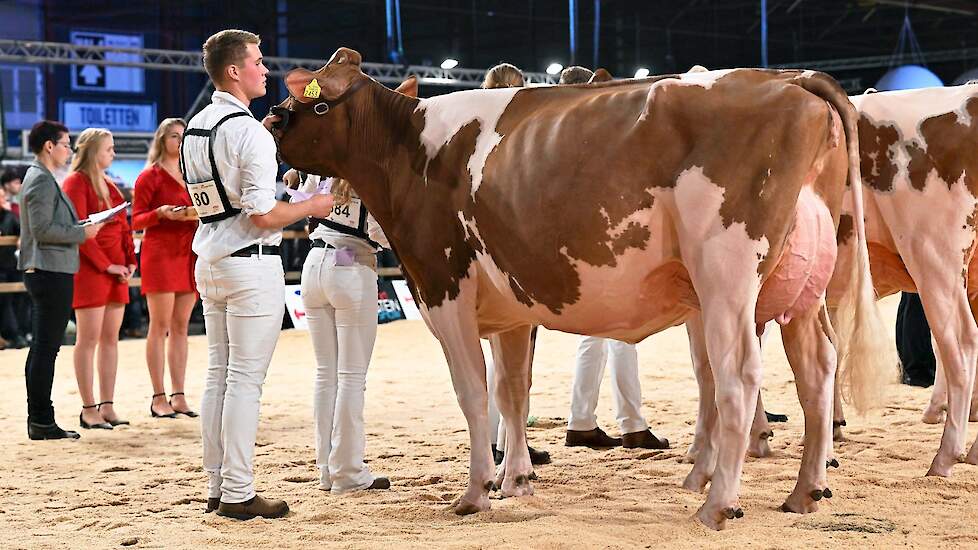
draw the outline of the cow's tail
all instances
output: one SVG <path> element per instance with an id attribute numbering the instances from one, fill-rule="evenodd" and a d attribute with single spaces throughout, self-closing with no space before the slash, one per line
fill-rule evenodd
<path id="1" fill-rule="evenodd" d="M 837 336 L 838 366 L 837 383 L 841 384 L 842 394 L 861 414 L 881 406 L 887 385 L 895 381 L 897 361 L 894 349 L 890 342 L 890 331 L 886 329 L 878 308 L 869 266 L 869 258 L 865 227 L 858 141 L 858 113 L 839 84 L 832 78 L 824 73 L 805 71 L 795 81 L 798 85 L 828 102 L 839 114 L 843 124 L 848 155 L 848 176 L 847 185 L 851 200 L 855 240 L 849 248 L 850 257 L 837 262 L 837 266 L 847 266 L 849 270 L 844 292 L 839 302 L 834 328 Z"/>

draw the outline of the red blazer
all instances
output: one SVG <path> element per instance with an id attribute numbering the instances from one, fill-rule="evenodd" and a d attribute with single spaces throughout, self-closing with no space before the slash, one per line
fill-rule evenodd
<path id="1" fill-rule="evenodd" d="M 79 276 L 86 270 L 104 274 L 111 264 L 126 265 L 136 265 L 136 259 L 132 233 L 124 210 L 112 217 L 99 232 L 95 239 L 87 240 L 79 246 L 80 260 Z M 122 194 L 114 184 L 108 182 L 111 205 L 101 204 L 87 176 L 80 172 L 73 172 L 64 181 L 63 190 L 75 206 L 79 219 L 87 218 L 91 214 L 110 208 L 124 202 Z"/>

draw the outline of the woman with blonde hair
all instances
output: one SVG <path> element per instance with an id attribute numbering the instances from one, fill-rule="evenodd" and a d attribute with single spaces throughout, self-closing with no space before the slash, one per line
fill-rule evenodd
<path id="1" fill-rule="evenodd" d="M 135 251 L 126 212 L 122 210 L 109 219 L 97 237 L 80 245 L 80 266 L 74 277 L 74 293 L 72 306 L 75 311 L 77 331 L 74 359 L 75 372 L 82 404 L 80 423 L 82 428 L 111 429 L 128 421 L 120 420 L 113 407 L 113 399 L 117 367 L 118 337 L 125 306 L 129 301 L 128 282 L 136 268 Z M 83 131 L 76 140 L 76 151 L 71 163 L 71 172 L 63 184 L 64 193 L 71 199 L 80 219 L 124 203 L 123 195 L 106 173 L 115 156 L 113 135 L 106 129 L 91 128 Z M 95 403 L 93 360 L 97 350 L 100 403 Z"/>
<path id="2" fill-rule="evenodd" d="M 372 489 L 390 489 L 389 478 L 373 476 L 364 460 L 365 436 L 363 416 L 366 374 L 378 330 L 376 252 L 381 248 L 391 248 L 385 235 L 346 180 L 330 179 L 330 190 L 335 200 L 333 211 L 325 219 L 313 218 L 317 224 L 311 232 L 312 247 L 304 263 L 301 280 L 301 293 L 317 363 L 314 385 L 314 419 L 316 434 L 317 465 L 320 470 L 320 489 L 340 493 Z M 295 170 L 286 173 L 286 183 L 308 193 L 316 192 L 320 185 L 320 176 L 308 175 L 300 185 Z"/>
<path id="3" fill-rule="evenodd" d="M 187 358 L 187 335 L 190 316 L 197 299 L 193 270 L 196 257 L 191 248 L 198 222 L 179 165 L 179 150 L 186 124 L 181 118 L 166 118 L 159 124 L 150 148 L 146 167 L 136 180 L 133 201 L 133 229 L 144 230 L 140 258 L 141 292 L 146 298 L 149 311 L 149 329 L 146 341 L 146 358 L 153 390 L 150 408 L 152 418 L 173 418 L 178 414 L 194 417 L 198 416 L 187 404 L 184 393 Z M 168 401 L 164 387 L 164 369 L 168 361 L 172 393 Z"/>
<path id="4" fill-rule="evenodd" d="M 482 87 L 484 89 L 504 88 L 513 87 L 521 87 L 525 86 L 525 79 L 522 71 L 513 65 L 508 63 L 501 63 L 487 70 Z"/>

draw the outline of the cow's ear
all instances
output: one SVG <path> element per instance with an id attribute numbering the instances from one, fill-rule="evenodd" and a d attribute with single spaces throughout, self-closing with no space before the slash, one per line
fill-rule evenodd
<path id="1" fill-rule="evenodd" d="M 324 67 L 315 72 L 304 69 L 296 69 L 288 73 L 286 77 L 286 84 L 292 97 L 303 103 L 317 102 L 323 98 L 332 100 L 338 98 L 362 73 L 360 68 L 361 56 L 358 52 L 348 48 L 339 48 L 333 55 Z"/>
<path id="2" fill-rule="evenodd" d="M 411 75 L 394 90 L 408 96 L 416 98 L 418 94 L 419 85 L 417 76 Z"/>
<path id="3" fill-rule="evenodd" d="M 315 72 L 302 68 L 291 70 L 285 77 L 286 85 L 292 97 L 303 103 L 308 103 L 317 101 L 323 94 L 322 70 Z"/>
<path id="4" fill-rule="evenodd" d="M 595 70 L 593 75 L 587 83 L 594 83 L 605 82 L 613 80 L 613 78 L 610 72 L 603 68 L 599 68 Z"/>

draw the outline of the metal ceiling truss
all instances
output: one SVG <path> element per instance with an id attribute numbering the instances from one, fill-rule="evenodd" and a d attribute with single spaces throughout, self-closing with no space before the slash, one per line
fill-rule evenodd
<path id="1" fill-rule="evenodd" d="M 55 42 L 43 42 L 0 39 L 0 62 L 66 65 L 94 65 L 130 67 L 171 71 L 194 72 L 204 72 L 200 53 L 172 50 L 83 45 Z M 435 84 L 467 88 L 477 88 L 482 84 L 485 74 L 485 70 L 458 68 L 447 70 L 436 67 L 412 65 L 400 65 L 364 62 L 360 66 L 365 74 L 385 84 L 399 84 L 412 75 L 417 76 L 422 84 Z M 289 71 L 298 67 L 317 69 L 325 64 L 327 60 L 279 57 L 264 57 L 264 63 L 272 76 L 282 77 Z M 527 83 L 543 83 L 556 84 L 559 77 L 543 73 L 525 72 Z M 129 61 L 106 59 L 106 53 L 138 55 L 140 61 Z"/>

